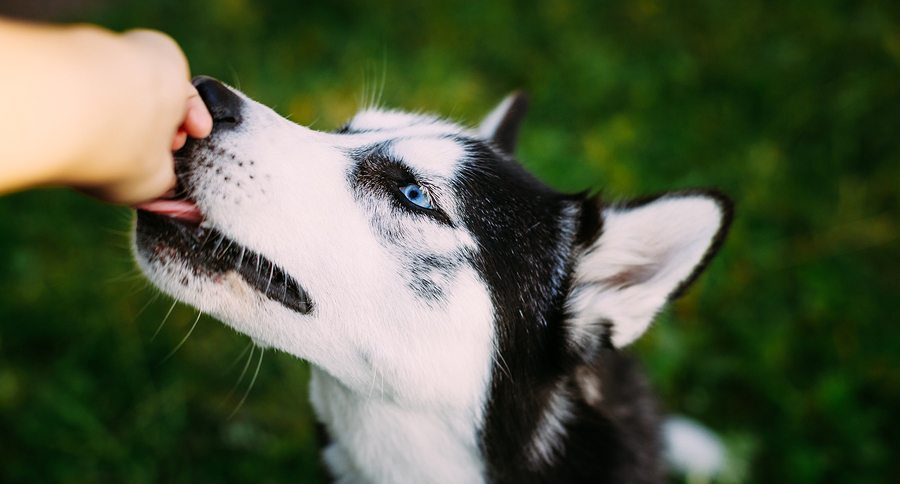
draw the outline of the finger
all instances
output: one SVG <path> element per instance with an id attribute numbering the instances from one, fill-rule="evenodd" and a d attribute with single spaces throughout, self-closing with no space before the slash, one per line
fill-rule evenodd
<path id="1" fill-rule="evenodd" d="M 155 172 L 139 180 L 135 181 L 134 185 L 122 191 L 120 202 L 131 204 L 143 202 L 166 196 L 174 191 L 176 187 L 177 181 L 174 169 L 174 161 L 171 153 L 165 153 L 159 163 L 159 169 Z"/>
<path id="2" fill-rule="evenodd" d="M 213 120 L 207 108 L 194 87 L 192 86 L 193 93 L 188 100 L 188 106 L 186 116 L 184 122 L 184 127 L 188 135 L 195 138 L 203 138 L 207 136 L 211 133 L 213 125 Z"/>
<path id="3" fill-rule="evenodd" d="M 188 134 L 183 128 L 179 128 L 173 140 L 171 150 L 176 151 L 182 148 L 186 143 L 187 138 Z"/>

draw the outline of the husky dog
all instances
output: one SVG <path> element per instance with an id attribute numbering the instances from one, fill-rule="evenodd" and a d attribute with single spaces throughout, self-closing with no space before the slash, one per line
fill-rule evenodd
<path id="1" fill-rule="evenodd" d="M 364 110 L 336 132 L 318 132 L 295 124 L 210 77 L 194 80 L 215 121 L 211 137 L 190 143 L 178 157 L 179 198 L 148 203 L 136 214 L 135 255 L 144 273 L 163 291 L 216 317 L 262 346 L 280 350 L 311 362 L 310 399 L 327 436 L 322 457 L 336 482 L 405 483 L 661 482 L 664 478 L 659 411 L 647 383 L 633 359 L 621 351 L 647 330 L 657 312 L 695 279 L 723 241 L 731 216 L 730 201 L 712 190 L 673 192 L 625 203 L 606 204 L 594 196 L 557 193 L 527 173 L 512 156 L 525 100 L 516 94 L 505 100 L 474 130 L 432 116 L 380 110 Z"/>

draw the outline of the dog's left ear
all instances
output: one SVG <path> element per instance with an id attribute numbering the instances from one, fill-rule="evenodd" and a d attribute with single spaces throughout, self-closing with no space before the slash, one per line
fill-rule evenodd
<path id="1" fill-rule="evenodd" d="M 660 309 L 669 301 L 681 294 L 699 274 L 718 249 L 726 234 L 732 215 L 732 204 L 726 197 L 715 192 L 690 191 L 666 194 L 649 200 L 598 208 L 596 201 L 586 200 L 583 207 L 582 224 L 595 224 L 596 230 L 583 244 L 583 249 L 576 263 L 571 289 L 566 308 L 570 316 L 570 340 L 577 350 L 591 354 L 600 346 L 622 347 L 632 342 L 645 332 Z"/>
<path id="2" fill-rule="evenodd" d="M 515 91 L 509 95 L 486 116 L 481 123 L 478 130 L 480 136 L 485 139 L 493 141 L 498 147 L 507 153 L 514 154 L 520 128 L 528 107 L 528 100 L 526 94 L 521 91 Z"/>

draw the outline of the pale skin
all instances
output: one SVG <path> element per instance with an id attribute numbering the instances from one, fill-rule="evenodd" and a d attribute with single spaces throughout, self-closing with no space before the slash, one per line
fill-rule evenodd
<path id="1" fill-rule="evenodd" d="M 108 202 L 132 205 L 165 196 L 176 186 L 172 152 L 185 144 L 187 137 L 201 138 L 210 135 L 212 119 L 190 82 L 187 60 L 178 45 L 163 33 L 143 30 L 118 34 L 90 25 L 50 26 L 14 22 L 0 18 L 0 64 L 3 68 L 0 86 L 0 194 L 44 186 L 70 186 Z"/>

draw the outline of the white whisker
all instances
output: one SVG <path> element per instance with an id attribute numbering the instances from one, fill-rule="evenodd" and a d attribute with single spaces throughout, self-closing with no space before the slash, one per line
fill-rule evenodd
<path id="1" fill-rule="evenodd" d="M 240 253 L 238 261 L 236 267 L 236 272 L 240 272 L 242 265 L 243 260 L 246 250 L 246 249 L 242 247 Z"/>
<path id="2" fill-rule="evenodd" d="M 213 233 L 213 231 L 209 231 L 204 238 L 203 242 L 201 244 L 200 250 L 203 250 L 209 240 L 209 239 Z"/>
<path id="3" fill-rule="evenodd" d="M 163 327 L 177 304 L 177 301 L 173 301 L 173 302 L 163 319 L 151 337 L 150 341 L 153 341 L 157 336 Z"/>
<path id="4" fill-rule="evenodd" d="M 265 350 L 261 348 L 259 356 L 258 362 L 253 376 L 249 385 L 238 405 L 234 410 L 228 417 L 230 419 L 238 412 L 245 402 L 257 379 Z"/>
<path id="5" fill-rule="evenodd" d="M 137 321 L 138 317 L 154 302 L 158 299 L 161 294 L 160 292 L 157 292 L 151 299 L 146 302 L 138 312 L 136 312 L 133 318 L 134 321 Z"/>
<path id="6" fill-rule="evenodd" d="M 249 344 L 250 351 L 242 370 L 237 381 L 233 385 L 226 396 L 223 400 L 223 404 L 229 400 L 232 396 L 243 380 L 246 374 L 253 357 L 256 347 L 251 340 L 250 346 Z"/>
<path id="7" fill-rule="evenodd" d="M 274 273 L 275 268 L 274 264 L 270 263 L 270 273 L 268 279 L 268 280 L 265 291 L 262 294 L 267 295 L 269 290 Z"/>
<path id="8" fill-rule="evenodd" d="M 214 247 L 211 252 L 215 257 L 215 255 L 225 238 L 224 235 L 220 235 L 220 236 Z"/>
<path id="9" fill-rule="evenodd" d="M 191 335 L 193 331 L 197 325 L 202 315 L 202 311 L 198 311 L 197 316 L 193 323 L 188 332 L 182 339 L 176 347 L 163 359 L 161 363 L 165 363 L 169 359 L 180 349 Z"/>
<path id="10" fill-rule="evenodd" d="M 251 340 L 243 349 L 239 354 L 228 366 L 223 372 L 223 375 L 228 373 L 240 360 L 247 352 L 249 350 L 253 347 L 253 341 Z"/>

